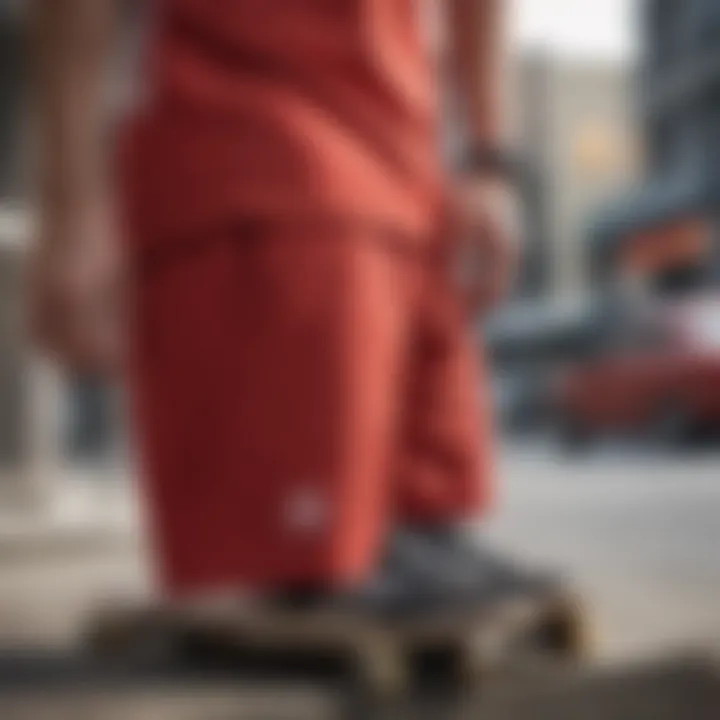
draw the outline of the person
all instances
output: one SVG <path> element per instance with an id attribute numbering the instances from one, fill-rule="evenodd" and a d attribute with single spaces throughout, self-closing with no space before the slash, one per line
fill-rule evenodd
<path id="1" fill-rule="evenodd" d="M 386 567 L 431 580 L 412 589 L 439 587 L 442 571 L 461 558 L 481 570 L 495 562 L 485 550 L 461 547 L 459 528 L 488 512 L 492 496 L 492 431 L 482 356 L 477 360 L 470 320 L 506 295 L 518 254 L 510 221 L 514 195 L 503 115 L 505 16 L 502 0 L 444 0 L 435 8 L 445 30 L 444 53 L 435 58 L 418 3 L 408 0 L 159 0 L 147 17 L 134 101 L 111 142 L 106 96 L 119 9 L 113 0 L 34 0 L 37 82 L 40 221 L 32 268 L 34 329 L 43 347 L 67 368 L 125 370 L 130 383 L 134 422 L 159 585 L 168 598 L 248 587 L 268 598 L 359 596 Z M 443 97 L 453 99 L 459 153 L 451 164 L 441 150 Z M 442 558 L 423 570 L 411 555 Z M 395 543 L 403 533 L 421 543 Z"/>

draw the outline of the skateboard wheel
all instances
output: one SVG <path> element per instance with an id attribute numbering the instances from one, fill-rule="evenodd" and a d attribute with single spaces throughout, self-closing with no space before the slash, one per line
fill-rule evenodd
<path id="1" fill-rule="evenodd" d="M 170 635 L 162 625 L 149 617 L 142 617 L 138 614 L 117 612 L 107 612 L 98 616 L 85 636 L 84 646 L 95 658 L 109 660 L 120 661 L 160 655 L 168 651 L 170 644 Z"/>
<path id="2" fill-rule="evenodd" d="M 103 657 L 115 657 L 126 654 L 133 643 L 134 633 L 130 623 L 114 618 L 108 614 L 96 618 L 87 632 L 84 639 L 84 645 L 93 655 Z"/>
<path id="3" fill-rule="evenodd" d="M 582 603 L 578 598 L 566 598 L 548 611 L 543 618 L 539 632 L 540 646 L 541 650 L 550 652 L 564 659 L 578 661 L 587 657 L 591 650 L 591 645 L 587 620 Z"/>
<path id="4" fill-rule="evenodd" d="M 357 664 L 356 670 L 358 678 L 365 689 L 375 697 L 389 699 L 399 696 L 406 690 L 409 682 L 407 664 L 401 652 L 389 643 L 381 641 L 369 642 L 365 647 L 359 648 L 356 660 Z"/>
<path id="5" fill-rule="evenodd" d="M 461 649 L 458 659 L 458 679 L 461 689 L 465 690 L 479 687 L 486 675 L 488 670 L 488 659 L 484 648 L 477 644 L 472 644 Z"/>

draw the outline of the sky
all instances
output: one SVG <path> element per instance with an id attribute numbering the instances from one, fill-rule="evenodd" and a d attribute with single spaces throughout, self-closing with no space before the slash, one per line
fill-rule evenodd
<path id="1" fill-rule="evenodd" d="M 513 30 L 516 40 L 524 46 L 548 47 L 560 55 L 574 57 L 595 57 L 617 60 L 632 58 L 635 48 L 634 17 L 638 0 L 513 0 L 514 6 Z"/>

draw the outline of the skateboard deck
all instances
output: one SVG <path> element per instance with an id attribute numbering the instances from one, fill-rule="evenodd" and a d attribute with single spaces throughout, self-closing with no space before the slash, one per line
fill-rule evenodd
<path id="1" fill-rule="evenodd" d="M 590 654 L 588 624 L 583 604 L 575 593 L 564 590 L 542 595 L 494 602 L 470 609 L 455 609 L 439 614 L 418 614 L 407 617 L 380 618 L 345 609 L 282 610 L 229 603 L 191 607 L 120 605 L 106 607 L 91 622 L 85 643 L 95 656 L 118 661 L 156 654 L 198 654 L 217 658 L 224 654 L 243 655 L 249 662 L 292 663 L 302 666 L 325 664 L 331 668 L 344 667 L 357 683 L 374 695 L 388 697 L 404 693 L 425 666 L 459 686 L 477 686 L 491 674 L 521 663 L 576 663 Z"/>

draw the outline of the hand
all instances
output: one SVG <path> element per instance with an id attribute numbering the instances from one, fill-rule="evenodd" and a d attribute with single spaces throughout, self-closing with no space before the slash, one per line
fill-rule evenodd
<path id="1" fill-rule="evenodd" d="M 89 203 L 78 211 L 48 212 L 42 221 L 38 245 L 31 258 L 30 273 L 30 318 L 32 334 L 41 348 L 66 369 L 83 372 L 105 373 L 115 370 L 123 359 L 126 291 L 121 254 L 112 214 L 106 202 Z"/>
<path id="2" fill-rule="evenodd" d="M 453 231 L 458 243 L 457 257 L 459 282 L 466 298 L 469 311 L 473 314 L 487 312 L 507 297 L 515 281 L 520 258 L 519 235 L 519 216 L 515 191 L 503 178 L 479 177 L 462 180 L 456 190 L 453 210 Z"/>

